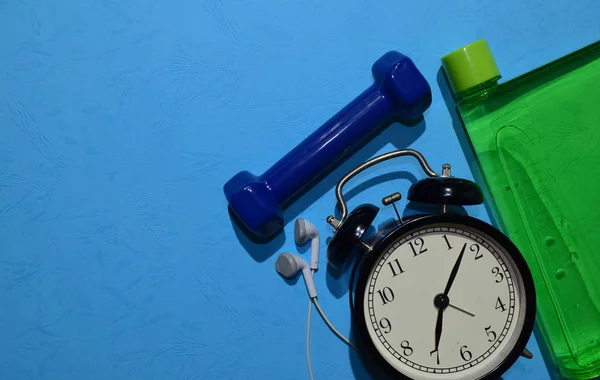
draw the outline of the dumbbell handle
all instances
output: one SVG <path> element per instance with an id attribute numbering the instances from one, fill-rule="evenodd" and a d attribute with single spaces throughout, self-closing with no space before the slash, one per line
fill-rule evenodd
<path id="1" fill-rule="evenodd" d="M 311 184 L 331 166 L 377 130 L 383 124 L 398 120 L 413 120 L 420 116 L 431 104 L 431 90 L 426 80 L 409 58 L 398 52 L 392 51 L 385 54 L 372 65 L 374 83 L 301 142 L 259 177 L 247 171 L 242 171 L 233 176 L 224 186 L 224 191 L 231 208 L 243 223 L 253 233 L 264 236 L 268 236 L 280 229 L 284 223 L 282 209 L 294 195 Z"/>
<path id="2" fill-rule="evenodd" d="M 357 97 L 306 138 L 264 173 L 261 177 L 268 184 L 277 203 L 282 204 L 326 170 L 330 165 L 341 157 L 346 151 L 351 150 L 374 131 L 376 127 L 389 121 L 394 115 L 395 109 L 392 98 L 379 83 L 375 83 Z"/>

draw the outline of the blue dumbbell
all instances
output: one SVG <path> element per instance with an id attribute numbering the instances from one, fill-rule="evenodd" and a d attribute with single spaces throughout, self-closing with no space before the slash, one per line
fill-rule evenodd
<path id="1" fill-rule="evenodd" d="M 417 119 L 431 104 L 432 96 L 429 84 L 411 60 L 400 52 L 390 51 L 377 60 L 372 67 L 374 83 L 288 153 L 263 174 L 258 176 L 246 171 L 241 171 L 224 184 L 224 192 L 230 207 L 244 225 L 254 234 L 261 237 L 268 237 L 281 229 L 284 224 L 282 209 L 288 200 L 304 188 L 312 184 L 314 179 L 324 172 L 334 163 L 339 163 L 341 156 L 363 141 L 382 124 Z"/>

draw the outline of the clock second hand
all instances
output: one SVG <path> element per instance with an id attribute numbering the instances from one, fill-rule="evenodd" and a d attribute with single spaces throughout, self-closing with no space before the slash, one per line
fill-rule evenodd
<path id="1" fill-rule="evenodd" d="M 434 350 L 430 352 L 430 356 L 431 355 L 436 352 L 437 358 L 437 363 L 439 366 L 439 345 L 442 332 L 443 320 L 443 313 L 445 309 L 449 306 L 449 301 L 448 294 L 455 279 L 463 257 L 467 245 L 465 242 L 451 272 L 450 276 L 443 294 L 438 294 L 434 299 L 434 303 L 438 310 L 438 314 L 436 323 L 435 336 L 435 346 Z"/>
<path id="2" fill-rule="evenodd" d="M 472 317 L 476 317 L 475 316 L 474 314 L 467 311 L 454 305 L 450 304 L 448 304 L 448 306 L 454 309 L 462 312 Z"/>

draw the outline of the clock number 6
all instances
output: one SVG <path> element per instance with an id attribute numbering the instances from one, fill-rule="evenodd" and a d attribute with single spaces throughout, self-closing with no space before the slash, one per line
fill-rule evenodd
<path id="1" fill-rule="evenodd" d="M 422 238 L 418 238 L 414 240 L 414 244 L 413 242 L 409 242 L 409 244 L 413 252 L 413 255 L 416 256 L 427 251 L 426 247 L 425 249 L 424 246 L 424 242 Z M 415 248 L 416 246 L 419 250 L 418 253 L 416 248 Z"/>
<path id="2" fill-rule="evenodd" d="M 467 346 L 462 346 L 460 350 L 460 352 L 461 356 L 464 361 L 468 361 L 472 359 L 472 354 L 471 352 L 467 350 Z"/>
<path id="3" fill-rule="evenodd" d="M 379 290 L 377 291 L 383 303 L 383 305 L 387 304 L 388 302 L 392 302 L 394 299 L 394 294 L 391 288 L 387 287 L 384 287 L 383 290 Z"/>

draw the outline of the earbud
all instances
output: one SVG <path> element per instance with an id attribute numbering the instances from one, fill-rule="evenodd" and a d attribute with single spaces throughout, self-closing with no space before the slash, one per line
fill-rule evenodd
<path id="1" fill-rule="evenodd" d="M 310 268 L 315 270 L 318 269 L 319 258 L 320 240 L 320 236 L 319 232 L 313 224 L 307 220 L 303 218 L 298 218 L 295 222 L 294 232 L 295 240 L 297 244 L 302 245 L 306 243 L 311 238 L 311 253 Z"/>
<path id="2" fill-rule="evenodd" d="M 307 261 L 297 255 L 286 252 L 284 252 L 277 258 L 275 265 L 276 270 L 279 274 L 288 279 L 292 279 L 301 271 L 304 278 L 305 282 L 310 298 L 314 298 L 317 297 L 317 293 L 310 267 Z"/>

